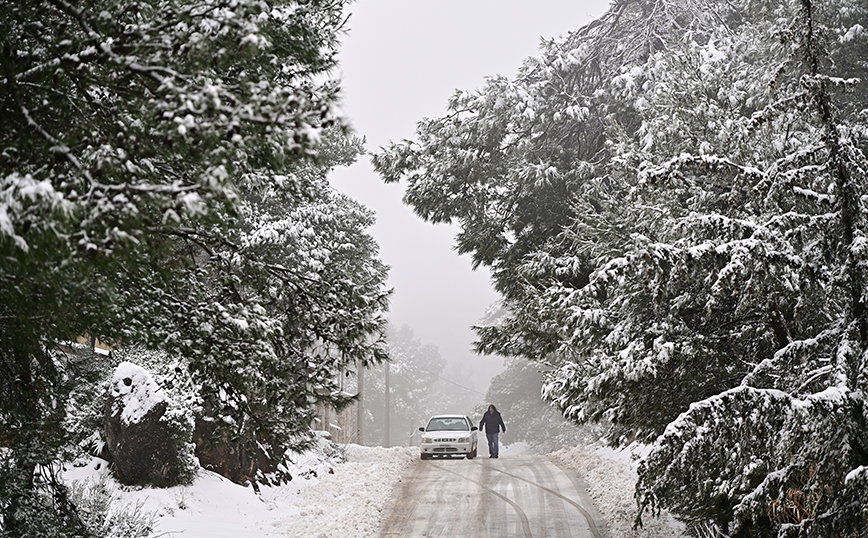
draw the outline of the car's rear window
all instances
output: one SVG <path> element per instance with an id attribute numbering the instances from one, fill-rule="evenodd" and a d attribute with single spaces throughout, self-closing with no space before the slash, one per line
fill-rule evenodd
<path id="1" fill-rule="evenodd" d="M 470 429 L 467 422 L 464 418 L 434 418 L 429 421 L 426 431 L 466 431 Z"/>

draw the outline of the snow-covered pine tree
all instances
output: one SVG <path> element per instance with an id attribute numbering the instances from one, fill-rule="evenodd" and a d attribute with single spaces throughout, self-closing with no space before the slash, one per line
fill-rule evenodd
<path id="1" fill-rule="evenodd" d="M 721 532 L 747 536 L 865 536 L 868 528 L 868 481 L 864 475 L 868 459 L 868 416 L 865 409 L 866 374 L 865 257 L 866 128 L 864 112 L 868 93 L 859 83 L 866 71 L 846 63 L 865 44 L 860 24 L 868 19 L 864 6 L 796 1 L 771 4 L 747 19 L 718 60 L 726 71 L 743 62 L 742 50 L 759 51 L 759 65 L 735 67 L 744 74 L 733 78 L 756 100 L 733 120 L 749 122 L 740 128 L 744 152 L 688 151 L 661 166 L 649 165 L 647 179 L 667 177 L 664 182 L 722 185 L 737 198 L 711 194 L 709 201 L 719 200 L 719 209 L 695 210 L 669 222 L 699 231 L 737 217 L 727 229 L 702 232 L 672 249 L 681 266 L 705 267 L 697 271 L 653 271 L 666 284 L 686 273 L 705 282 L 704 318 L 711 319 L 716 306 L 730 301 L 727 313 L 740 319 L 727 342 L 745 341 L 740 333 L 754 332 L 754 343 L 766 342 L 767 348 L 743 357 L 745 374 L 736 386 L 695 403 L 667 427 L 641 472 L 638 496 L 644 504 L 670 507 L 689 520 L 712 519 Z M 705 84 L 706 92 L 729 94 L 732 85 Z M 672 287 L 663 293 L 664 301 L 679 300 Z"/>
<path id="2" fill-rule="evenodd" d="M 322 170 L 337 161 L 316 162 L 325 127 L 342 128 L 332 110 L 338 86 L 327 77 L 334 66 L 344 2 L 223 0 L 84 1 L 46 0 L 26 2 L 0 1 L 2 108 L 0 112 L 0 432 L 0 527 L 5 535 L 71 536 L 85 533 L 52 470 L 65 438 L 62 425 L 67 395 L 77 380 L 74 362 L 66 360 L 59 345 L 86 334 L 113 344 L 142 344 L 185 358 L 195 382 L 218 400 L 216 415 L 228 419 L 249 445 L 296 433 L 315 387 L 324 382 L 324 373 L 341 361 L 379 360 L 384 270 L 364 229 L 371 221 L 367 211 L 325 189 Z M 280 216 L 263 205 L 278 199 L 295 224 L 277 225 Z M 256 236 L 256 227 L 277 237 Z"/>
<path id="3" fill-rule="evenodd" d="M 300 201 L 273 188 L 247 197 L 238 229 L 210 254 L 220 277 L 231 282 L 226 291 L 248 305 L 259 304 L 264 315 L 278 325 L 280 332 L 261 344 L 268 351 L 258 361 L 252 356 L 243 361 L 226 361 L 219 357 L 199 357 L 192 348 L 186 352 L 203 400 L 203 413 L 196 418 L 207 434 L 209 444 L 229 444 L 264 468 L 275 470 L 287 448 L 301 449 L 313 438 L 308 435 L 315 400 L 340 410 L 354 400 L 340 390 L 340 376 L 354 369 L 358 362 L 367 367 L 386 359 L 385 316 L 389 291 L 385 289 L 387 269 L 378 258 L 378 246 L 366 231 L 374 223 L 372 212 L 330 188 L 325 177 L 334 166 L 352 163 L 361 148 L 361 141 L 331 130 L 324 134 L 318 162 L 298 166 L 285 181 L 302 181 L 314 190 Z M 256 467 L 242 474 L 256 480 Z M 241 387 L 244 392 L 233 395 Z"/>
<path id="4" fill-rule="evenodd" d="M 719 532 L 748 536 L 845 536 L 865 529 L 864 490 L 859 478 L 865 463 L 865 422 L 859 377 L 865 370 L 857 320 L 862 291 L 858 255 L 863 211 L 852 192 L 864 192 L 864 141 L 860 113 L 866 95 L 831 60 L 850 56 L 855 24 L 866 14 L 831 5 L 816 13 L 807 4 L 744 4 L 740 22 L 705 35 L 683 35 L 613 82 L 624 87 L 642 122 L 633 133 L 615 124 L 610 178 L 621 178 L 602 213 L 586 201 L 577 208 L 577 223 L 569 232 L 578 253 L 593 256 L 598 266 L 583 289 L 554 285 L 543 294 L 540 305 L 563 330 L 563 353 L 584 352 L 553 375 L 545 393 L 578 420 L 607 417 L 649 441 L 664 433 L 640 474 L 640 502 L 668 508 L 693 525 L 712 523 Z M 538 257 L 529 264 L 565 265 L 569 260 Z"/>
<path id="5" fill-rule="evenodd" d="M 629 433 L 659 444 L 643 469 L 638 494 L 643 505 L 669 508 L 686 521 L 748 536 L 862 536 L 866 527 L 866 433 L 863 325 L 865 87 L 857 80 L 864 76 L 865 7 L 834 1 L 818 7 L 807 1 L 617 2 L 604 18 L 544 49 L 541 59 L 527 61 L 516 80 L 490 83 L 472 99 L 459 93 L 446 117 L 420 123 L 418 142 L 389 147 L 376 162 L 386 181 L 408 180 L 407 200 L 429 221 L 457 220 L 463 227 L 458 248 L 474 249 L 468 238 L 478 238 L 476 260 L 492 264 L 494 280 L 512 315 L 497 325 L 480 328 L 481 350 L 551 359 L 556 365 L 544 393 L 576 421 L 609 419 L 617 426 L 612 438 Z M 590 153 L 571 155 L 589 133 L 599 133 Z M 566 120 L 575 101 L 587 103 L 588 116 Z"/>

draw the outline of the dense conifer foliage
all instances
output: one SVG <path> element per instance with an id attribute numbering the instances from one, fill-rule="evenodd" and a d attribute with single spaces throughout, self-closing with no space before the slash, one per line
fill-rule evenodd
<path id="1" fill-rule="evenodd" d="M 311 402 L 318 397 L 347 403 L 333 387 L 333 375 L 347 366 L 384 359 L 385 270 L 365 229 L 373 222 L 369 211 L 330 190 L 324 178 L 330 167 L 351 162 L 360 150 L 333 111 L 338 89 L 330 77 L 344 20 L 344 1 L 164 0 L 125 1 L 5 0 L 0 1 L 0 416 L 0 528 L 4 536 L 75 536 L 88 534 L 52 467 L 68 440 L 63 426 L 69 397 L 94 369 L 67 354 L 69 342 L 86 335 L 114 345 L 161 349 L 177 359 L 200 402 L 199 417 L 215 424 L 214 437 L 277 462 L 286 447 L 304 441 Z"/>
<path id="2" fill-rule="evenodd" d="M 490 267 L 508 315 L 479 329 L 479 350 L 527 357 L 552 364 L 543 393 L 576 422 L 611 420 L 615 442 L 633 435 L 654 447 L 640 470 L 637 498 L 642 509 L 668 508 L 695 528 L 739 536 L 866 536 L 868 525 L 868 349 L 865 304 L 868 91 L 864 83 L 868 12 L 863 4 L 801 0 L 701 2 L 644 0 L 615 2 L 606 16 L 559 41 L 545 43 L 540 57 L 527 60 L 514 80 L 494 77 L 477 93 L 457 92 L 444 117 L 420 122 L 416 141 L 391 145 L 374 160 L 385 181 L 407 181 L 406 201 L 427 221 L 459 223 L 458 249 Z"/>

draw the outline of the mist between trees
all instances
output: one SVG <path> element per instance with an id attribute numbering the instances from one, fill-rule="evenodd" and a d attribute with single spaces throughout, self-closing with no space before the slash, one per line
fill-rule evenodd
<path id="1" fill-rule="evenodd" d="M 508 359 L 504 371 L 494 377 L 486 393 L 482 394 L 461 384 L 464 377 L 460 364 L 448 365 L 435 346 L 421 342 L 408 325 L 390 326 L 388 336 L 390 361 L 365 371 L 363 402 L 365 420 L 364 429 L 364 443 L 368 445 L 398 446 L 417 445 L 420 441 L 418 430 L 435 414 L 466 414 L 477 424 L 489 403 L 495 403 L 508 423 L 509 436 L 504 436 L 504 444 L 520 444 L 522 450 L 542 454 L 567 446 L 598 441 L 605 431 L 599 427 L 581 426 L 568 422 L 559 411 L 541 399 L 542 376 L 538 365 L 525 359 Z M 388 369 L 389 405 L 386 405 L 386 369 Z"/>

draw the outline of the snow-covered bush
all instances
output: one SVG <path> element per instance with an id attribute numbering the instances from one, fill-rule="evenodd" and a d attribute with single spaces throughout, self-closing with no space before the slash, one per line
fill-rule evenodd
<path id="1" fill-rule="evenodd" d="M 164 487 L 190 482 L 198 470 L 198 462 L 195 457 L 192 439 L 194 424 L 193 416 L 173 402 L 157 384 L 148 371 L 131 362 L 123 361 L 115 369 L 109 383 L 108 401 L 105 412 L 105 421 L 107 448 L 113 459 L 113 468 L 118 478 L 126 484 L 151 484 Z"/>
<path id="2" fill-rule="evenodd" d="M 106 450 L 105 419 L 106 408 L 117 366 L 126 361 L 136 364 L 146 370 L 156 397 L 167 405 L 161 420 L 166 423 L 179 452 L 180 469 L 177 475 L 185 477 L 181 481 L 188 481 L 199 469 L 192 437 L 195 415 L 200 407 L 199 393 L 188 371 L 186 362 L 163 352 L 151 351 L 135 346 L 114 349 L 110 354 L 92 353 L 88 347 L 75 346 L 67 357 L 79 365 L 80 378 L 69 398 L 64 425 L 69 435 L 68 442 L 64 449 L 64 459 L 69 460 L 87 456 L 96 456 L 107 459 L 112 459 Z"/>
<path id="3" fill-rule="evenodd" d="M 70 501 L 78 507 L 84 525 L 95 536 L 110 538 L 146 538 L 152 535 L 155 528 L 156 513 L 145 511 L 142 502 L 119 504 L 115 492 L 116 484 L 104 472 L 100 472 L 94 480 L 74 481 L 70 487 Z"/>

